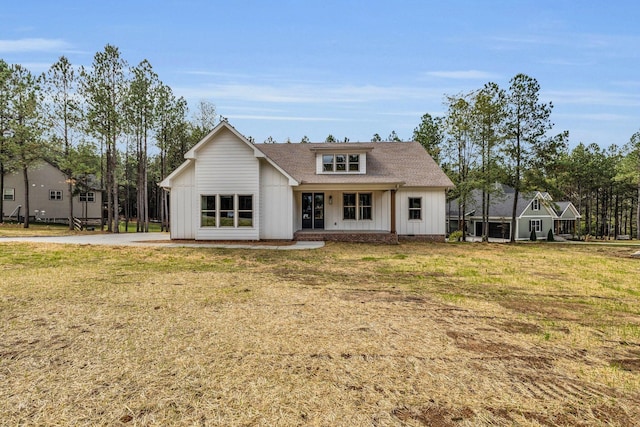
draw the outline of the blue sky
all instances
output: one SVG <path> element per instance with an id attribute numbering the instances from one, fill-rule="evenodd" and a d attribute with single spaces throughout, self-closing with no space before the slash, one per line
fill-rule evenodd
<path id="1" fill-rule="evenodd" d="M 375 132 L 386 138 L 394 129 L 402 139 L 409 139 L 423 114 L 444 115 L 444 96 L 481 88 L 489 80 L 505 88 L 516 73 L 526 73 L 540 82 L 542 100 L 553 102 L 554 133 L 569 129 L 571 145 L 594 142 L 604 147 L 625 144 L 640 127 L 640 31 L 637 24 L 640 3 L 629 1 L 489 1 L 310 1 L 208 1 L 202 0 L 120 1 L 5 1 L 0 9 L 0 59 L 29 67 L 34 72 L 43 72 L 63 54 L 75 65 L 90 65 L 94 54 L 108 44 L 116 45 L 131 66 L 147 58 L 162 80 L 194 107 L 201 98 L 210 101 L 240 132 L 261 142 L 270 136 L 282 143 L 288 138 L 297 143 L 305 134 L 313 141 L 323 141 L 329 134 L 354 141 L 369 141 Z"/>

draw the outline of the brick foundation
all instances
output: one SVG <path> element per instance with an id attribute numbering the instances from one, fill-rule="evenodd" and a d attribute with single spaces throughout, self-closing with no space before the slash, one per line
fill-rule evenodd
<path id="1" fill-rule="evenodd" d="M 445 242 L 446 240 L 445 235 L 400 235 L 397 239 L 401 242 Z"/>
<path id="2" fill-rule="evenodd" d="M 302 231 L 294 233 L 294 240 L 301 241 L 326 241 L 345 242 L 368 243 L 397 244 L 398 242 L 398 238 L 397 234 L 388 232 L 348 232 L 342 231 L 336 232 L 326 231 L 322 232 Z"/>

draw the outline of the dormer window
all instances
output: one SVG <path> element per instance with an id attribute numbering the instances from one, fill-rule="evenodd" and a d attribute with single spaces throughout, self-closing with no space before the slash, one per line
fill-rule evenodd
<path id="1" fill-rule="evenodd" d="M 310 150 L 315 153 L 316 159 L 316 174 L 367 174 L 367 154 L 375 148 L 368 145 L 353 143 L 351 144 L 319 144 Z"/>
<path id="2" fill-rule="evenodd" d="M 322 168 L 323 172 L 360 172 L 360 154 L 343 154 L 339 153 L 337 154 L 322 154 Z"/>
<path id="3" fill-rule="evenodd" d="M 360 162 L 360 158 L 359 154 L 349 154 L 349 171 L 352 172 L 358 172 L 359 170 Z"/>

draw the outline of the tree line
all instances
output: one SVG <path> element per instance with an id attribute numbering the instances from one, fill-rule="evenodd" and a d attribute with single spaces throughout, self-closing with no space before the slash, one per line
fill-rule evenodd
<path id="1" fill-rule="evenodd" d="M 106 197 L 106 226 L 108 231 L 118 232 L 120 216 L 127 221 L 137 218 L 137 231 L 148 231 L 150 219 L 158 219 L 166 230 L 168 226 L 168 199 L 157 183 L 184 161 L 184 154 L 215 127 L 217 118 L 215 105 L 202 100 L 190 116 L 186 99 L 175 95 L 170 87 L 163 83 L 146 59 L 131 67 L 115 46 L 106 45 L 104 50 L 96 53 L 89 67 L 74 67 L 64 55 L 44 73 L 36 76 L 20 64 L 9 64 L 0 58 L 0 188 L 4 188 L 4 174 L 12 172 L 22 173 L 26 199 L 24 228 L 29 226 L 29 168 L 46 159 L 65 173 L 70 194 L 86 191 L 90 177 L 97 177 Z M 470 192 L 479 188 L 482 193 L 483 238 L 487 240 L 490 205 L 499 197 L 497 183 L 509 185 L 515 190 L 511 230 L 515 229 L 517 194 L 534 190 L 549 192 L 555 200 L 570 200 L 583 215 L 579 233 L 600 237 L 624 234 L 640 236 L 640 131 L 633 135 L 624 147 L 580 143 L 570 150 L 567 131 L 553 134 L 552 103 L 540 101 L 540 87 L 535 78 L 520 73 L 511 79 L 506 89 L 491 81 L 475 91 L 445 96 L 446 115 L 436 117 L 424 113 L 411 138 L 421 143 L 457 186 L 449 196 L 459 202 L 459 212 L 464 212 Z M 371 142 L 402 141 L 393 130 L 386 139 L 374 133 Z M 69 228 L 73 227 L 73 203 L 69 199 Z M 339 139 L 330 134 L 325 142 L 349 142 L 349 138 Z M 464 230 L 464 219 L 460 217 L 460 228 Z M 276 143 L 270 136 L 264 143 Z M 300 142 L 309 143 L 305 135 Z M 4 210 L 0 196 L 0 213 Z"/>
<path id="2" fill-rule="evenodd" d="M 540 86 L 536 79 L 524 74 L 518 74 L 512 78 L 507 90 L 492 82 L 470 92 L 446 96 L 446 114 L 438 118 L 425 113 L 419 126 L 414 130 L 413 139 L 421 142 L 457 186 L 449 196 L 459 202 L 459 229 L 464 230 L 467 199 L 473 190 L 482 190 L 483 241 L 488 239 L 489 206 L 500 196 L 500 183 L 514 187 L 515 193 L 510 230 L 515 230 L 517 197 L 519 193 L 536 190 L 548 192 L 555 200 L 570 200 L 583 216 L 577 233 L 605 239 L 622 235 L 640 236 L 640 132 L 635 133 L 623 147 L 612 145 L 607 148 L 581 142 L 571 149 L 568 144 L 569 132 L 552 133 L 551 116 L 553 104 L 540 101 Z"/>
<path id="3" fill-rule="evenodd" d="M 168 202 L 165 193 L 155 185 L 185 160 L 183 155 L 215 126 L 216 112 L 213 104 L 202 100 L 190 118 L 186 99 L 175 95 L 170 87 L 164 84 L 146 59 L 131 67 L 115 46 L 106 45 L 104 50 L 96 53 L 89 67 L 74 67 L 64 55 L 44 73 L 36 76 L 21 64 L 9 64 L 0 58 L 0 188 L 4 188 L 5 173 L 17 172 L 23 175 L 26 206 L 23 227 L 29 227 L 29 170 L 39 162 L 49 161 L 65 173 L 69 193 L 73 195 L 88 189 L 89 177 L 96 177 L 106 197 L 106 226 L 108 231 L 118 232 L 121 215 L 127 222 L 132 218 L 137 218 L 137 231 L 148 231 L 150 218 L 160 219 L 164 230 L 168 225 Z M 69 197 L 69 227 L 73 228 L 73 202 Z M 0 212 L 4 212 L 3 197 L 0 197 Z"/>

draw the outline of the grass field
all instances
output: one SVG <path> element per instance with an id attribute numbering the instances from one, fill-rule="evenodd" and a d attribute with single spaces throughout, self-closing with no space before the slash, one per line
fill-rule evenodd
<path id="1" fill-rule="evenodd" d="M 305 425 L 330 426 L 515 426 L 628 426 L 640 424 L 640 259 L 629 258 L 630 247 L 547 244 L 404 244 L 393 246 L 330 244 L 316 251 L 235 250 L 228 249 L 106 247 L 0 243 L 0 425 L 131 425 L 276 426 Z"/>
<path id="2" fill-rule="evenodd" d="M 70 231 L 67 224 L 41 223 L 31 223 L 28 229 L 24 229 L 21 223 L 8 223 L 0 223 L 0 237 L 5 236 L 59 236 L 72 234 L 91 233 L 95 233 L 101 226 L 96 227 L 91 231 Z M 137 223 L 131 220 L 128 224 L 123 221 L 119 222 L 119 232 L 136 232 L 136 227 Z M 149 232 L 160 232 L 160 223 L 153 222 L 149 224 Z"/>

